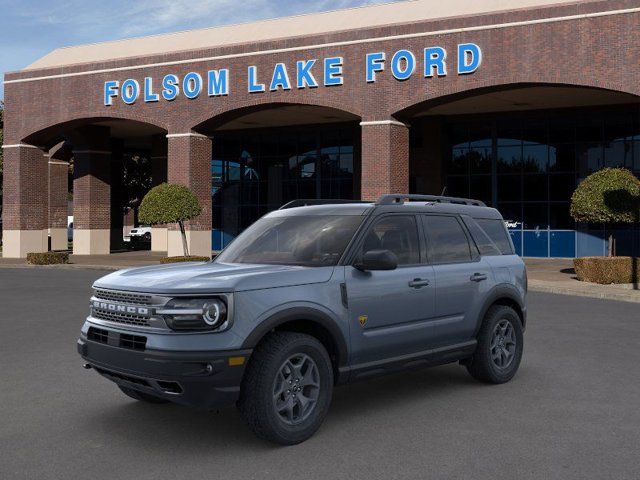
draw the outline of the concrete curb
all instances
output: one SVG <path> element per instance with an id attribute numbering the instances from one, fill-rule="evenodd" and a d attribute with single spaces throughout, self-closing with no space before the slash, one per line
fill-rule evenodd
<path id="1" fill-rule="evenodd" d="M 593 285 L 589 284 L 583 285 L 564 285 L 557 282 L 553 282 L 529 279 L 529 291 L 547 293 L 585 297 L 608 300 L 621 301 L 635 303 L 640 303 L 640 291 L 632 290 L 624 291 L 619 287 L 614 287 L 606 285 Z"/>

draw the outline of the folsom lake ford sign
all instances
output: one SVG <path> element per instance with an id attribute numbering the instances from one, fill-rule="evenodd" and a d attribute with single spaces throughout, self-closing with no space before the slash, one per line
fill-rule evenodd
<path id="1" fill-rule="evenodd" d="M 147 103 L 175 100 L 180 94 L 191 100 L 205 94 L 210 97 L 225 96 L 230 94 L 229 69 L 215 69 L 201 73 L 192 70 L 181 78 L 169 72 L 162 78 L 159 85 L 155 85 L 153 77 L 146 77 L 141 81 L 130 77 L 122 81 L 112 80 L 104 82 L 103 98 L 105 106 L 111 106 L 117 98 L 129 106 L 139 101 Z M 246 74 L 248 93 L 260 93 L 271 91 L 324 87 L 343 85 L 344 58 L 339 56 L 320 59 L 308 59 L 296 61 L 295 71 L 289 72 L 285 63 L 276 63 L 271 71 L 260 71 L 257 66 L 248 66 Z M 420 75 L 426 78 L 437 76 L 442 77 L 448 74 L 447 50 L 438 46 L 426 47 L 420 54 L 421 65 L 413 52 L 405 49 L 397 50 L 389 60 L 384 52 L 366 53 L 364 79 L 368 83 L 375 83 L 378 77 L 388 68 L 395 79 L 399 81 L 409 80 L 421 66 Z M 482 63 L 482 52 L 479 46 L 473 43 L 463 43 L 457 45 L 456 71 L 458 75 L 470 74 L 476 71 Z"/>

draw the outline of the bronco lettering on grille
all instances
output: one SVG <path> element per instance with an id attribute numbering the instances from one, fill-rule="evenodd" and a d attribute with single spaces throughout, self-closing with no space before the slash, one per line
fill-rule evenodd
<path id="1" fill-rule="evenodd" d="M 123 305 L 111 303 L 96 300 L 92 302 L 93 307 L 99 309 L 117 313 L 133 314 L 146 316 L 149 315 L 149 309 L 146 307 L 140 307 Z"/>

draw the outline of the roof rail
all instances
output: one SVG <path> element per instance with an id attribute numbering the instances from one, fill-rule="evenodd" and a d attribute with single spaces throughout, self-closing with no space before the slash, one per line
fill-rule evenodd
<path id="1" fill-rule="evenodd" d="M 364 201 L 343 199 L 297 199 L 288 202 L 282 205 L 279 209 L 280 210 L 298 207 L 320 205 L 342 204 L 359 203 L 373 203 Z"/>
<path id="2" fill-rule="evenodd" d="M 464 198 L 443 196 L 408 194 L 387 194 L 381 196 L 376 203 L 376 205 L 382 205 L 403 204 L 407 201 L 421 201 L 439 203 L 447 203 L 465 205 L 484 207 L 487 205 L 483 202 L 478 200 Z"/>

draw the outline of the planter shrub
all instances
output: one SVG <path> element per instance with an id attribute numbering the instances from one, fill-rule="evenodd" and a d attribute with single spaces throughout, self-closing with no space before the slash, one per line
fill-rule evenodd
<path id="1" fill-rule="evenodd" d="M 190 189 L 183 185 L 163 183 L 153 188 L 146 194 L 141 203 L 139 210 L 139 218 L 140 222 L 151 225 L 157 225 L 177 223 L 180 229 L 183 245 L 184 256 L 189 257 L 188 246 L 184 224 L 185 222 L 194 218 L 202 213 L 202 209 L 196 196 Z"/>
<path id="2" fill-rule="evenodd" d="M 570 213 L 574 220 L 578 222 L 608 224 L 624 223 L 629 224 L 638 223 L 640 215 L 640 182 L 631 171 L 623 168 L 605 168 L 590 175 L 580 183 L 572 195 Z M 608 256 L 615 256 L 615 240 L 611 234 L 608 240 Z"/>
<path id="3" fill-rule="evenodd" d="M 53 252 L 49 252 L 35 253 L 27 253 L 27 263 L 34 265 L 41 265 L 64 264 L 69 264 L 69 254 L 65 252 Z"/>
<path id="4" fill-rule="evenodd" d="M 640 258 L 626 257 L 583 257 L 574 259 L 574 265 L 575 271 L 579 280 L 601 284 L 610 284 L 631 283 L 638 282 L 640 278 Z"/>
<path id="5" fill-rule="evenodd" d="M 161 264 L 173 263 L 184 262 L 200 262 L 209 261 L 211 257 L 199 256 L 175 256 L 171 257 L 165 257 L 160 260 Z"/>

